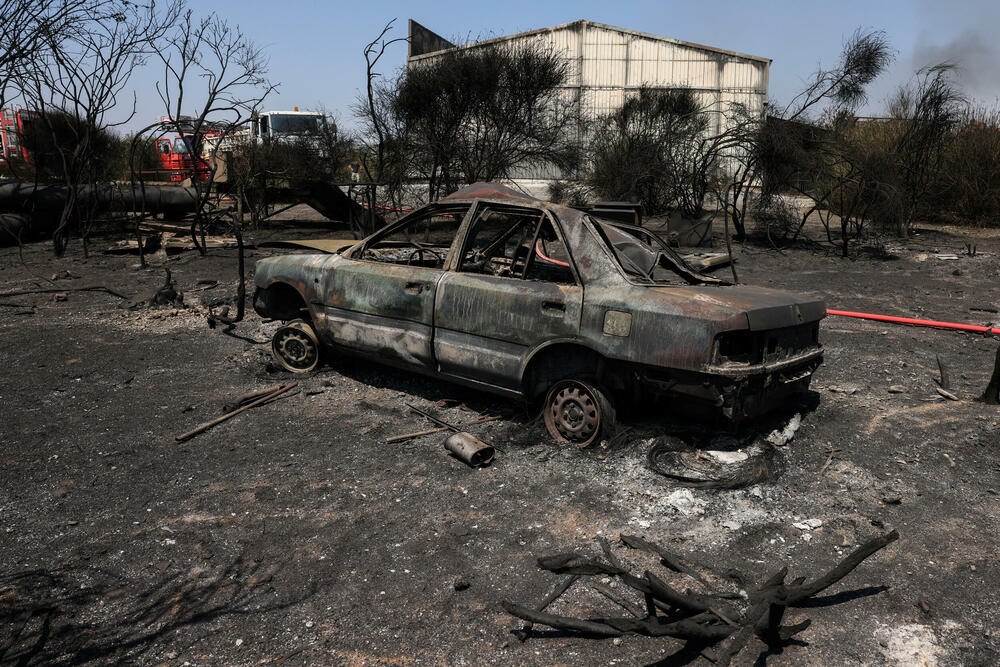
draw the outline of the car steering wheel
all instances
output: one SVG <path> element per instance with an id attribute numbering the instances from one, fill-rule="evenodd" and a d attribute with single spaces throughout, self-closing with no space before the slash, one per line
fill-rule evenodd
<path id="1" fill-rule="evenodd" d="M 411 265 L 415 257 L 417 257 L 419 261 L 423 262 L 423 253 L 427 252 L 435 256 L 439 264 L 443 266 L 444 262 L 444 258 L 438 251 L 431 248 L 417 248 L 408 256 L 406 264 Z"/>

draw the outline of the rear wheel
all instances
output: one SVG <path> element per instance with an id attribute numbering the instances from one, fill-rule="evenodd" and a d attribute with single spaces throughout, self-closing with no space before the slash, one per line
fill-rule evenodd
<path id="1" fill-rule="evenodd" d="M 600 441 L 604 437 L 610 434 L 616 420 L 615 410 L 606 390 L 591 377 L 576 377 L 561 380 L 553 384 L 546 395 L 543 406 L 543 418 L 549 434 L 558 441 L 573 443 L 580 447 L 586 447 Z"/>
<path id="2" fill-rule="evenodd" d="M 298 373 L 306 373 L 316 368 L 320 360 L 321 348 L 317 337 L 311 325 L 303 320 L 295 320 L 281 327 L 274 335 L 272 339 L 272 351 L 275 357 L 283 367 L 290 371 Z"/>

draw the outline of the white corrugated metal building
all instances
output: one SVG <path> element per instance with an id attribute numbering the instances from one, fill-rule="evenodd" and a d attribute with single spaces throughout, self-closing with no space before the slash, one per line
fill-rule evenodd
<path id="1" fill-rule="evenodd" d="M 500 42 L 537 41 L 558 53 L 563 53 L 569 64 L 570 77 L 565 86 L 566 94 L 580 100 L 581 115 L 587 120 L 594 119 L 621 106 L 629 93 L 643 86 L 658 88 L 686 87 L 697 91 L 705 105 L 722 112 L 732 102 L 742 103 L 754 111 L 763 112 L 767 96 L 770 59 L 582 20 L 548 28 L 539 29 L 462 46 L 456 46 L 412 20 L 408 23 L 410 39 L 407 66 L 412 67 L 433 59 L 452 49 L 469 49 Z M 555 177 L 556 173 L 536 173 L 531 176 L 538 178 Z"/>

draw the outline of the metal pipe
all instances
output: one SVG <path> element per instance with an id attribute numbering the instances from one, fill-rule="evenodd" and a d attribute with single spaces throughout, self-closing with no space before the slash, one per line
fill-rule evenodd
<path id="1" fill-rule="evenodd" d="M 82 186 L 77 189 L 77 196 L 82 203 L 91 203 L 101 209 L 133 210 L 143 206 L 148 213 L 190 213 L 196 211 L 198 204 L 198 192 L 192 187 L 146 185 L 146 187 L 114 184 L 103 184 L 95 186 Z M 0 184 L 0 212 L 19 213 L 47 213 L 61 210 L 68 195 L 68 187 L 61 185 L 14 182 Z"/>
<path id="2" fill-rule="evenodd" d="M 489 465 L 495 456 L 494 448 L 479 440 L 467 432 L 455 432 L 444 441 L 445 448 L 455 456 L 471 467 L 481 467 Z"/>
<path id="3" fill-rule="evenodd" d="M 54 232 L 59 222 L 59 214 L 67 201 L 68 189 L 63 185 L 13 182 L 0 184 L 0 247 L 44 237 Z M 145 187 L 115 184 L 103 184 L 95 186 L 81 186 L 76 193 L 82 206 L 104 211 L 110 210 L 121 211 L 143 210 L 147 213 L 162 213 L 170 216 L 181 217 L 197 210 L 199 200 L 197 190 L 191 187 L 146 185 Z"/>
<path id="4" fill-rule="evenodd" d="M 826 314 L 831 315 L 856 318 L 900 324 L 904 324 L 936 328 L 976 332 L 996 335 L 1000 335 L 1000 329 L 993 327 L 911 318 L 849 311 L 833 310 L 827 309 Z"/>

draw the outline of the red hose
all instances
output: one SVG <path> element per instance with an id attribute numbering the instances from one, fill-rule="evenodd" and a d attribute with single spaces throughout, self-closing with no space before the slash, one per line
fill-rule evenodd
<path id="1" fill-rule="evenodd" d="M 567 262 L 562 261 L 546 256 L 541 249 L 541 238 L 537 242 L 536 240 L 535 249 L 536 255 L 543 260 L 547 262 L 566 267 L 571 265 Z"/>
<path id="2" fill-rule="evenodd" d="M 967 331 L 991 334 L 1000 334 L 1000 329 L 992 327 L 911 318 L 874 314 L 848 311 L 832 310 L 827 309 L 827 314 L 831 315 L 849 317 L 894 323 Z"/>

